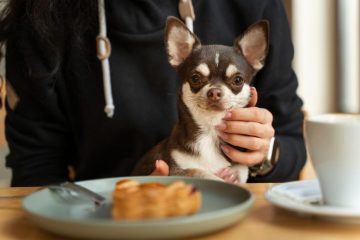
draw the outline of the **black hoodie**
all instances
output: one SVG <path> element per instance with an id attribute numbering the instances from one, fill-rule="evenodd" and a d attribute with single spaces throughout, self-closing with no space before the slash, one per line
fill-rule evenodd
<path id="1" fill-rule="evenodd" d="M 43 77 L 49 75 L 51 56 L 45 53 L 38 41 L 29 28 L 19 28 L 15 38 L 10 38 L 7 44 L 6 68 L 8 81 L 21 99 L 14 110 L 7 106 L 6 135 L 10 149 L 6 164 L 13 170 L 12 186 L 41 185 L 67 180 L 68 176 L 67 166 L 74 166 L 77 180 L 129 175 L 135 164 L 146 151 L 168 135 L 177 118 L 176 101 L 180 82 L 176 73 L 169 65 L 164 47 L 164 28 L 166 17 L 170 15 L 179 17 L 178 10 L 178 0 L 106 0 L 108 36 L 112 44 L 112 53 L 110 59 L 112 89 L 116 113 L 112 119 L 106 117 L 104 110 L 104 97 L 100 63 L 96 56 L 95 35 L 84 36 L 86 52 L 70 42 L 66 43 L 61 70 L 53 78 Z M 280 0 L 193 0 L 196 17 L 193 29 L 203 44 L 217 44 L 232 45 L 235 38 L 250 25 L 261 19 L 270 20 L 270 47 L 265 66 L 254 79 L 253 84 L 257 89 L 259 96 L 258 107 L 267 108 L 274 116 L 273 124 L 280 147 L 280 156 L 278 164 L 272 172 L 266 176 L 248 179 L 250 182 L 267 181 L 285 181 L 297 179 L 306 157 L 302 132 L 303 116 L 301 110 L 302 102 L 296 94 L 298 83 L 291 66 L 293 51 L 287 19 Z"/>

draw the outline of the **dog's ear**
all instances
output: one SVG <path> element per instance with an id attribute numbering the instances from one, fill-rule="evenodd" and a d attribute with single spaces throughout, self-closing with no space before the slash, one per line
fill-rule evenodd
<path id="1" fill-rule="evenodd" d="M 241 53 L 252 67 L 256 70 L 260 70 L 263 67 L 265 58 L 267 54 L 268 50 L 269 26 L 269 21 L 263 20 L 252 25 L 246 30 L 244 34 L 236 38 L 234 43 L 234 47 L 241 52 Z"/>
<path id="2" fill-rule="evenodd" d="M 190 55 L 193 49 L 201 45 L 199 40 L 185 25 L 182 21 L 174 17 L 168 17 L 167 19 L 165 31 L 165 43 L 169 61 L 172 66 L 176 68 L 183 63 L 186 58 Z"/>

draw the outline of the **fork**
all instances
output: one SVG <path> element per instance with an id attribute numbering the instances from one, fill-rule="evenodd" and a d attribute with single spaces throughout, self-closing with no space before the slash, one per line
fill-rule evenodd
<path id="1" fill-rule="evenodd" d="M 95 203 L 95 205 L 99 206 L 104 204 L 106 200 L 105 197 L 101 196 L 101 195 L 90 190 L 78 184 L 71 182 L 64 182 L 58 184 L 50 185 L 47 187 L 51 192 L 56 194 L 58 196 L 64 200 L 68 201 L 69 200 L 82 200 L 84 199 L 89 200 Z"/>

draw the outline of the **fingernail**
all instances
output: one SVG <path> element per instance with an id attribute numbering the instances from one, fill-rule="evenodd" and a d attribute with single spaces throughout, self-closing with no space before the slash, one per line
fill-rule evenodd
<path id="1" fill-rule="evenodd" d="M 232 115 L 232 113 L 231 112 L 227 112 L 224 117 L 223 119 L 230 119 Z"/>
<path id="2" fill-rule="evenodd" d="M 221 123 L 217 125 L 214 127 L 218 130 L 225 130 L 226 128 L 226 124 L 225 123 Z"/>
<path id="3" fill-rule="evenodd" d="M 221 145 L 221 148 L 224 153 L 228 154 L 230 151 L 228 147 L 224 145 Z"/>

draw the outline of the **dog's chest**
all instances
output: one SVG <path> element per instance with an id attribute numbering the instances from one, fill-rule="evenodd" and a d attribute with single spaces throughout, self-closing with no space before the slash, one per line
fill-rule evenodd
<path id="1" fill-rule="evenodd" d="M 225 158 L 221 151 L 220 146 L 219 138 L 215 129 L 213 126 L 209 125 L 208 127 L 202 129 L 201 133 L 199 134 L 193 142 L 189 143 L 189 147 L 193 150 L 194 153 L 182 152 L 175 148 L 171 153 L 172 157 L 179 167 L 185 169 L 192 168 L 196 168 L 204 170 L 208 172 L 215 173 L 219 171 L 220 169 L 231 166 L 230 162 Z M 211 123 L 214 124 L 214 122 Z"/>

